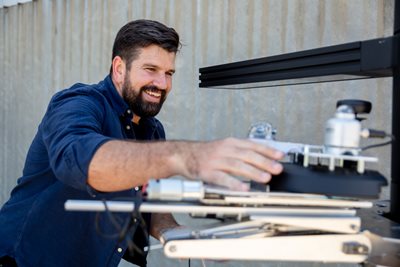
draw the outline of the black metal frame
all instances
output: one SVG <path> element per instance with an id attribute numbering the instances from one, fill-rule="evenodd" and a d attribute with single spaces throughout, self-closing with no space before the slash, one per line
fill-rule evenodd
<path id="1" fill-rule="evenodd" d="M 327 77 L 337 75 L 345 76 L 339 80 L 374 78 L 387 77 L 393 77 L 392 128 L 392 134 L 399 139 L 400 135 L 400 68 L 399 64 L 400 42 L 400 3 L 395 0 L 394 21 L 394 35 L 389 37 L 349 43 L 303 51 L 274 56 L 200 68 L 200 87 L 232 88 L 232 85 L 251 83 L 260 83 L 265 85 L 255 87 L 269 87 L 271 81 L 282 81 L 279 85 L 333 81 Z M 400 157 L 400 142 L 396 140 L 392 143 L 391 162 L 391 206 L 388 218 L 400 223 L 400 165 L 398 161 Z M 297 79 L 297 82 L 292 82 L 292 79 Z M 326 77 L 320 81 L 319 77 Z M 310 78 L 315 79 L 310 82 Z M 252 86 L 242 88 L 252 88 Z"/>
<path id="2" fill-rule="evenodd" d="M 288 80 L 297 79 L 299 83 L 303 83 L 301 79 L 308 78 L 317 78 L 323 76 L 342 75 L 342 79 L 350 79 L 388 77 L 393 76 L 393 66 L 397 64 L 396 59 L 391 56 L 399 47 L 398 35 L 389 37 L 349 43 L 326 47 L 280 55 L 249 60 L 202 68 L 200 68 L 200 87 L 214 87 L 239 84 Z M 321 82 L 319 79 L 308 83 L 317 82 Z"/>
<path id="3" fill-rule="evenodd" d="M 399 55 L 400 51 L 398 49 L 395 51 L 393 51 L 392 57 L 397 59 L 396 63 L 393 67 L 393 75 L 392 108 L 392 134 L 398 139 L 393 142 L 392 146 L 391 157 L 391 184 L 390 215 L 389 213 L 390 218 L 397 222 L 400 222 L 400 165 L 398 161 L 400 160 L 400 115 L 400 70 L 399 61 L 398 63 Z M 399 37 L 400 35 L 400 4 L 398 0 L 395 0 L 394 25 L 394 36 Z"/>

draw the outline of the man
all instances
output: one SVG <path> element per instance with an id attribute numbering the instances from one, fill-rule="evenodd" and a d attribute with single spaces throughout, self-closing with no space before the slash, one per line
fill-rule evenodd
<path id="1" fill-rule="evenodd" d="M 179 175 L 192 179 L 198 179 L 237 190 L 248 190 L 247 185 L 233 177 L 240 176 L 260 182 L 268 182 L 272 174 L 277 174 L 282 171 L 282 166 L 277 162 L 283 155 L 279 152 L 246 140 L 229 139 L 207 142 L 163 141 L 165 136 L 162 124 L 155 118 L 172 87 L 172 76 L 175 71 L 175 57 L 180 45 L 179 37 L 175 30 L 155 21 L 137 20 L 124 25 L 117 34 L 114 44 L 110 74 L 100 83 L 93 85 L 77 84 L 58 93 L 52 98 L 27 155 L 23 174 L 0 213 L 0 256 L 3 266 L 96 266 L 117 266 L 122 257 L 140 266 L 146 266 L 145 256 L 137 252 L 132 255 L 127 252 L 127 240 L 111 234 L 118 234 L 114 221 L 105 214 L 95 214 L 91 212 L 68 212 L 62 207 L 67 199 L 111 199 L 119 197 L 135 197 L 140 186 L 146 184 L 150 178 L 162 178 Z M 162 231 L 178 226 L 170 214 L 143 214 L 148 230 L 155 238 L 159 238 Z M 138 227 L 132 240 L 140 252 L 146 244 L 146 230 Z M 117 214 L 122 223 L 130 218 L 128 214 Z"/>

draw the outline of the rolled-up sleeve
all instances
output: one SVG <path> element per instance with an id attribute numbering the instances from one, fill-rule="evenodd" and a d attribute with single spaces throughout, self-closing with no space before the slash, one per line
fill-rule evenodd
<path id="1" fill-rule="evenodd" d="M 52 100 L 40 127 L 42 127 L 42 138 L 44 143 L 47 148 L 50 165 L 57 179 L 70 186 L 80 190 L 86 190 L 89 164 L 97 149 L 106 142 L 113 139 L 102 134 L 102 128 L 104 117 L 104 110 L 96 98 L 85 95 L 77 95 L 57 97 L 57 94 Z"/>

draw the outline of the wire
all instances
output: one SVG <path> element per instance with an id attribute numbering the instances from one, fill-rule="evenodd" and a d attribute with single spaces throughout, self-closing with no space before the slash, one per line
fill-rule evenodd
<path id="1" fill-rule="evenodd" d="M 379 147 L 388 145 L 394 142 L 395 141 L 395 137 L 393 135 L 389 134 L 385 134 L 385 137 L 389 137 L 390 139 L 389 141 L 381 143 L 371 145 L 367 146 L 361 148 L 362 151 L 364 151 L 371 148 Z"/>
<path id="2" fill-rule="evenodd" d="M 105 209 L 105 213 L 114 228 L 115 228 L 116 232 L 111 234 L 104 233 L 101 229 L 100 224 L 100 214 L 102 213 L 97 213 L 95 217 L 95 228 L 98 234 L 105 238 L 109 239 L 113 239 L 118 238 L 118 242 L 125 241 L 127 245 L 129 253 L 132 255 L 135 253 L 145 256 L 149 252 L 144 249 L 139 248 L 133 241 L 135 235 L 139 226 L 142 231 L 145 241 L 144 247 L 149 246 L 149 236 L 146 223 L 139 211 L 140 207 L 142 203 L 142 194 L 138 191 L 136 196 L 132 198 L 115 198 L 111 200 L 128 200 L 134 202 L 134 209 L 130 215 L 124 221 L 120 218 L 114 215 L 109 209 L 106 200 L 102 199 Z"/>
<path id="3" fill-rule="evenodd" d="M 121 238 L 125 237 L 126 243 L 127 241 L 129 251 L 132 255 L 136 252 L 144 256 L 146 256 L 148 252 L 137 247 L 135 243 L 131 240 L 133 239 L 135 234 L 138 227 L 141 229 L 145 239 L 145 246 L 149 246 L 149 235 L 147 231 L 147 227 L 145 221 L 142 216 L 140 212 L 139 213 L 140 206 L 142 203 L 142 196 L 140 191 L 139 190 L 136 196 L 133 200 L 134 200 L 134 207 L 135 207 L 131 215 L 130 226 L 125 233 L 121 233 Z"/>
<path id="4" fill-rule="evenodd" d="M 120 227 L 121 222 L 119 222 L 117 218 L 112 214 L 109 209 L 107 203 L 105 199 L 100 200 L 102 201 L 105 208 L 105 213 L 109 219 L 111 223 L 117 231 L 113 234 L 109 234 L 105 233 L 102 231 L 99 223 L 100 221 L 100 213 L 96 213 L 95 220 L 95 226 L 96 232 L 98 232 L 102 237 L 110 239 L 113 239 L 119 236 L 119 232 L 121 231 L 121 225 Z"/>

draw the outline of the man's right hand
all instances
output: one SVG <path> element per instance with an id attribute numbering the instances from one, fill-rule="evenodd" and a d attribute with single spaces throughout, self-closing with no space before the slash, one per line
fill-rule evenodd
<path id="1" fill-rule="evenodd" d="M 113 140 L 105 143 L 97 150 L 91 161 L 88 172 L 88 184 L 98 191 L 108 192 L 126 190 L 138 186 L 146 184 L 149 179 L 155 179 L 166 178 L 177 175 L 181 175 L 194 180 L 201 180 L 207 183 L 218 185 L 234 190 L 247 191 L 249 186 L 236 177 L 241 177 L 263 183 L 267 183 L 271 178 L 271 174 L 279 174 L 284 167 L 276 161 L 283 158 L 284 153 L 249 140 L 230 138 L 206 142 L 176 141 L 148 142 L 126 141 Z"/>
<path id="2" fill-rule="evenodd" d="M 185 146 L 178 149 L 181 153 L 182 159 L 177 159 L 184 163 L 181 174 L 190 179 L 201 180 L 205 182 L 226 187 L 233 190 L 247 191 L 249 189 L 247 184 L 236 178 L 237 176 L 263 183 L 269 182 L 271 178 L 271 174 L 276 175 L 283 171 L 283 167 L 277 160 L 284 158 L 284 153 L 249 140 L 230 138 L 208 142 L 188 142 L 185 150 Z"/>

